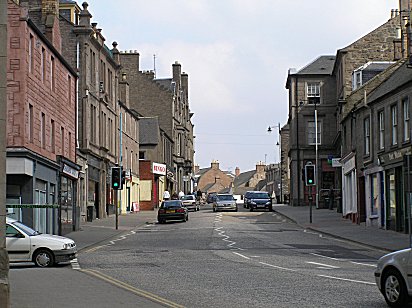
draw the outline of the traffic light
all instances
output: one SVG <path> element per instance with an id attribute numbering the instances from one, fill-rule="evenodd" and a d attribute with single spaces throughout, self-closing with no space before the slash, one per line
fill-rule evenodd
<path id="1" fill-rule="evenodd" d="M 305 165 L 305 182 L 306 186 L 311 186 L 316 185 L 315 169 L 315 165 Z"/>
<path id="2" fill-rule="evenodd" d="M 121 182 L 122 183 L 121 186 L 125 185 L 126 177 L 126 171 L 122 169 L 122 173 Z"/>
<path id="3" fill-rule="evenodd" d="M 112 167 L 112 178 L 111 176 L 112 182 L 112 188 L 115 190 L 121 190 L 122 188 L 122 171 L 120 167 Z"/>

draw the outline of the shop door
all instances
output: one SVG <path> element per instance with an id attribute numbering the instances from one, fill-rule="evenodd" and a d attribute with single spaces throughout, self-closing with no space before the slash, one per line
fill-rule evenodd
<path id="1" fill-rule="evenodd" d="M 358 224 L 364 222 L 366 222 L 366 216 L 365 187 L 365 177 L 359 177 L 358 180 Z"/>

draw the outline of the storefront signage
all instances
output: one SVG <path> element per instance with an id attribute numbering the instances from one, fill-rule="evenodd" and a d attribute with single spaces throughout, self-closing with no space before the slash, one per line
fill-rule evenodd
<path id="1" fill-rule="evenodd" d="M 155 163 L 153 162 L 152 170 L 153 174 L 166 175 L 166 165 L 164 164 Z"/>
<path id="2" fill-rule="evenodd" d="M 64 164 L 63 169 L 63 171 L 62 172 L 74 178 L 78 179 L 79 173 L 79 172 L 66 164 Z"/>
<path id="3" fill-rule="evenodd" d="M 342 167 L 342 163 L 340 162 L 341 158 L 333 158 L 331 159 L 332 167 Z"/>
<path id="4" fill-rule="evenodd" d="M 355 167 L 355 157 L 353 157 L 347 161 L 342 165 L 343 169 L 343 174 L 346 174 L 353 170 Z"/>

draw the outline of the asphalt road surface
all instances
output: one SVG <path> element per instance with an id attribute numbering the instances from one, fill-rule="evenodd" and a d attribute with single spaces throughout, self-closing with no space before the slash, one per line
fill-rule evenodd
<path id="1" fill-rule="evenodd" d="M 240 207 L 238 212 L 221 212 L 213 213 L 210 206 L 203 206 L 199 212 L 190 212 L 188 222 L 169 222 L 165 224 L 153 223 L 126 234 L 120 239 L 113 242 L 102 243 L 80 253 L 78 259 L 79 267 L 97 279 L 101 279 L 153 301 L 171 307 L 381 307 L 387 307 L 383 298 L 376 287 L 373 274 L 376 261 L 384 252 L 327 237 L 301 228 L 272 212 L 252 212 Z"/>

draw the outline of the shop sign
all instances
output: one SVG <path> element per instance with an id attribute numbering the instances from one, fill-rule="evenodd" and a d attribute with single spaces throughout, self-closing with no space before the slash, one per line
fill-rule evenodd
<path id="1" fill-rule="evenodd" d="M 153 174 L 166 175 L 166 165 L 164 164 L 154 163 L 153 161 L 152 170 Z"/>
<path id="2" fill-rule="evenodd" d="M 347 174 L 348 173 L 354 169 L 355 169 L 355 157 L 350 158 L 347 162 L 343 163 L 342 168 L 343 174 Z"/>
<path id="3" fill-rule="evenodd" d="M 64 164 L 63 169 L 63 171 L 62 172 L 74 178 L 78 179 L 79 173 L 79 172 L 66 164 Z"/>
<path id="4" fill-rule="evenodd" d="M 332 167 L 342 167 L 342 163 L 340 162 L 341 158 L 332 158 L 331 161 Z"/>

